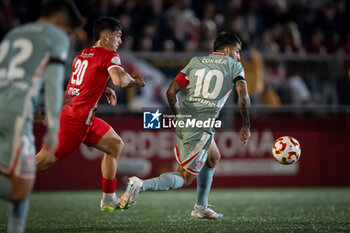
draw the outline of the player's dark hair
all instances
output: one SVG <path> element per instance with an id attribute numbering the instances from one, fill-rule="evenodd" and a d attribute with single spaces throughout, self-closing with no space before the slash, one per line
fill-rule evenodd
<path id="1" fill-rule="evenodd" d="M 100 33 L 104 30 L 109 30 L 113 32 L 116 31 L 120 31 L 121 29 L 121 25 L 119 20 L 115 18 L 111 17 L 100 17 L 95 23 L 93 28 L 93 32 L 94 40 L 95 42 L 99 40 L 100 36 Z"/>
<path id="2" fill-rule="evenodd" d="M 41 16 L 45 17 L 49 17 L 53 15 L 58 12 L 66 12 L 69 18 L 68 20 L 69 26 L 73 29 L 77 28 L 83 25 L 84 24 L 84 20 L 76 6 L 73 1 L 67 0 L 49 0 L 44 6 L 42 11 Z"/>
<path id="3" fill-rule="evenodd" d="M 231 33 L 224 31 L 223 30 L 217 37 L 214 42 L 214 51 L 216 51 L 223 48 L 225 46 L 230 45 L 235 46 L 238 42 L 238 44 L 242 45 L 242 43 L 238 36 L 232 33 Z"/>

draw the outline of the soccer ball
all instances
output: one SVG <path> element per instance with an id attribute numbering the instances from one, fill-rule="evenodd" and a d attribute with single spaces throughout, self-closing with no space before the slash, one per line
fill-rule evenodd
<path id="1" fill-rule="evenodd" d="M 272 149 L 273 158 L 277 159 L 275 160 L 281 164 L 287 165 L 292 164 L 298 161 L 300 157 L 301 153 L 301 149 L 300 144 L 295 138 L 288 136 L 284 136 L 277 139 Z"/>

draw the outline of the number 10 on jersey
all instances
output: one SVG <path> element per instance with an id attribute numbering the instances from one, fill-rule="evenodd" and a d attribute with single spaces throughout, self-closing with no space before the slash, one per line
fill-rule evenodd
<path id="1" fill-rule="evenodd" d="M 204 98 L 211 99 L 216 99 L 220 93 L 221 90 L 223 85 L 223 73 L 219 70 L 209 70 L 207 74 L 205 76 L 205 73 L 206 69 L 204 68 L 200 69 L 195 72 L 195 76 L 197 77 L 196 88 L 195 86 L 194 96 L 196 97 L 200 96 L 201 93 Z M 215 88 L 210 88 L 212 84 L 211 83 L 212 80 L 215 75 L 216 79 L 214 87 Z M 213 89 L 210 93 L 209 89 Z"/>

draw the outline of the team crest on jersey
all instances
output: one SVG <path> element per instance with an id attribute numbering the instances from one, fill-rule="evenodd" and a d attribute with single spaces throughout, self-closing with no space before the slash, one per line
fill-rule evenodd
<path id="1" fill-rule="evenodd" d="M 204 162 L 198 161 L 195 166 L 195 167 L 197 170 L 200 169 L 203 163 Z"/>
<path id="2" fill-rule="evenodd" d="M 61 60 L 63 60 L 67 59 L 68 53 L 67 51 L 62 51 L 61 55 L 60 53 L 61 58 L 60 56 Z"/>
<path id="3" fill-rule="evenodd" d="M 30 168 L 34 168 L 35 164 L 34 163 L 34 157 L 32 156 L 26 156 L 25 160 L 26 164 L 27 167 Z"/>
<path id="4" fill-rule="evenodd" d="M 111 61 L 111 62 L 116 64 L 119 65 L 121 64 L 120 58 L 117 56 L 116 56 L 112 58 Z"/>

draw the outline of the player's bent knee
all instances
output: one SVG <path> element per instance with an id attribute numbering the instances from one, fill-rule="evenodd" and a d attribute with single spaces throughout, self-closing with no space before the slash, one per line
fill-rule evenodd
<path id="1" fill-rule="evenodd" d="M 14 202 L 21 202 L 23 201 L 28 197 L 29 193 L 30 192 L 17 192 L 10 195 L 10 200 Z"/>
<path id="2" fill-rule="evenodd" d="M 219 152 L 218 154 L 215 155 L 217 156 L 208 157 L 207 161 L 206 161 L 205 165 L 210 168 L 215 168 L 218 164 L 221 158 L 221 156 Z"/>
<path id="3" fill-rule="evenodd" d="M 110 149 L 112 153 L 110 154 L 120 154 L 119 152 L 123 149 L 124 145 L 124 143 L 122 139 L 120 138 L 115 138 L 114 140 L 113 138 L 113 143 L 111 143 Z"/>
<path id="4" fill-rule="evenodd" d="M 184 178 L 184 182 L 183 186 L 187 186 L 191 185 L 192 181 L 185 179 Z"/>
<path id="5" fill-rule="evenodd" d="M 191 184 L 196 177 L 196 175 L 194 175 L 185 170 L 184 168 L 179 165 L 178 169 L 177 170 L 181 175 L 183 179 L 183 186 L 187 186 L 191 185 Z"/>
<path id="6" fill-rule="evenodd" d="M 215 160 L 208 160 L 206 164 L 207 167 L 211 168 L 215 168 L 218 164 L 220 160 L 221 159 L 217 159 Z"/>
<path id="7" fill-rule="evenodd" d="M 183 186 L 187 186 L 191 185 L 194 179 L 192 178 L 187 178 L 183 180 L 185 181 L 184 182 Z"/>
<path id="8" fill-rule="evenodd" d="M 122 139 L 121 138 L 117 138 L 115 141 L 115 145 L 117 145 L 119 149 L 124 147 L 124 143 Z"/>
<path id="9" fill-rule="evenodd" d="M 23 201 L 28 197 L 32 190 L 34 183 L 34 179 L 24 179 L 26 180 L 14 178 L 12 181 L 13 184 L 12 189 L 10 196 L 10 200 L 15 202 L 19 202 Z"/>
<path id="10" fill-rule="evenodd" d="M 124 144 L 123 140 L 119 137 L 117 138 L 116 139 L 116 143 L 120 145 L 124 146 Z"/>
<path id="11" fill-rule="evenodd" d="M 197 176 L 190 174 L 192 175 L 187 174 L 183 175 L 185 174 L 181 175 L 183 176 L 183 180 L 184 180 L 183 186 L 187 186 L 191 185 L 193 181 L 196 177 Z"/>
<path id="12" fill-rule="evenodd" d="M 101 139 L 94 147 L 102 151 L 108 155 L 116 158 L 119 157 L 122 150 L 124 146 L 124 142 L 123 141 L 119 136 L 115 135 L 111 136 L 107 136 Z"/>

